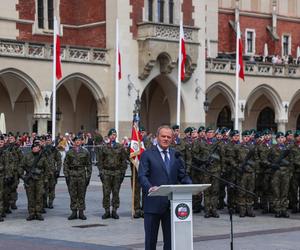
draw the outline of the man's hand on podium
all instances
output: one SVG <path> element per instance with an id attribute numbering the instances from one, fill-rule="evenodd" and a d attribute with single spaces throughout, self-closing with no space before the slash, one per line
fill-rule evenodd
<path id="1" fill-rule="evenodd" d="M 158 187 L 157 186 L 153 186 L 149 188 L 148 193 L 154 192 L 158 190 Z"/>

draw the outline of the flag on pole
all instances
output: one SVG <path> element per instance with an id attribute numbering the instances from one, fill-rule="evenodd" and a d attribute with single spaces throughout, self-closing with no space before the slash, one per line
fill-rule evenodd
<path id="1" fill-rule="evenodd" d="M 182 54 L 181 61 L 181 80 L 184 80 L 185 76 L 185 71 L 186 55 L 185 42 L 184 38 L 184 34 L 182 22 L 181 21 L 180 28 L 180 33 L 181 49 L 181 56 Z"/>
<path id="2" fill-rule="evenodd" d="M 142 136 L 140 131 L 139 128 L 139 117 L 137 113 L 134 117 L 132 129 L 132 133 L 130 147 L 130 160 L 134 166 L 135 166 L 138 170 L 139 162 L 141 155 L 145 150 L 144 144 L 142 140 Z"/>
<path id="3" fill-rule="evenodd" d="M 61 62 L 61 53 L 60 38 L 58 34 L 56 34 L 56 77 L 59 81 L 62 77 L 62 73 Z"/>
<path id="4" fill-rule="evenodd" d="M 238 63 L 239 77 L 244 80 L 245 80 L 244 72 L 243 55 L 243 49 L 241 35 L 240 26 L 238 21 L 237 24 L 237 31 L 238 47 L 239 47 L 238 54 Z"/>
<path id="5" fill-rule="evenodd" d="M 121 55 L 119 45 L 118 48 L 118 78 L 120 81 L 122 77 L 121 62 Z"/>

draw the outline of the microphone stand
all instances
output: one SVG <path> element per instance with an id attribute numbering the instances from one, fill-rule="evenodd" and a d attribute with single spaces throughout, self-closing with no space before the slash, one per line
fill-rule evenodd
<path id="1" fill-rule="evenodd" d="M 207 169 L 208 168 L 201 167 L 191 166 L 191 168 L 197 171 L 204 173 L 204 174 L 219 180 L 220 181 L 228 185 L 228 187 L 242 191 L 255 197 L 257 197 L 258 196 L 254 193 L 245 189 L 240 186 L 225 179 L 210 173 Z M 227 210 L 229 211 L 230 223 L 231 230 L 230 231 L 230 240 L 231 238 L 230 245 L 230 249 L 233 250 L 233 242 L 234 238 L 233 231 L 233 217 L 232 219 L 233 212 L 233 208 L 231 207 Z"/>

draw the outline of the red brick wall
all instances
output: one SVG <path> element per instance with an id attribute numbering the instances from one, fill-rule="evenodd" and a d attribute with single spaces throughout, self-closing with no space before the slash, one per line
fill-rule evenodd
<path id="1" fill-rule="evenodd" d="M 132 20 L 132 26 L 130 27 L 130 31 L 133 35 L 134 38 L 136 38 L 137 34 L 137 24 L 143 20 L 143 16 L 144 0 L 130 0 L 130 4 L 132 7 L 132 12 L 130 13 L 130 17 Z"/>
<path id="2" fill-rule="evenodd" d="M 245 31 L 247 28 L 255 30 L 256 34 L 256 55 L 263 55 L 264 51 L 264 44 L 267 43 L 269 55 L 277 54 L 281 56 L 281 37 L 283 33 L 291 34 L 292 40 L 292 56 L 296 57 L 297 46 L 300 46 L 300 24 L 295 22 L 278 20 L 277 23 L 277 33 L 280 38 L 280 41 L 273 41 L 271 35 L 266 28 L 268 25 L 272 26 L 272 18 L 263 18 L 244 16 L 240 16 L 240 21 L 241 31 L 243 35 L 243 45 L 245 40 Z M 236 36 L 233 30 L 229 24 L 229 20 L 235 21 L 234 14 L 219 13 L 219 22 L 218 26 L 219 38 L 219 43 L 218 48 L 219 52 L 235 52 L 235 36 Z"/>
<path id="3" fill-rule="evenodd" d="M 192 1 L 193 0 L 185 0 L 182 5 L 183 19 L 183 24 L 185 25 L 194 26 L 194 20 L 192 16 L 194 12 L 194 7 Z M 176 11 L 175 9 L 174 11 Z"/>
<path id="4" fill-rule="evenodd" d="M 88 0 L 90 1 L 82 0 L 61 0 L 60 7 L 61 24 L 79 25 L 103 21 L 106 21 L 106 13 L 105 0 Z M 76 29 L 64 27 L 62 41 L 62 45 L 93 47 L 104 48 L 106 47 L 106 25 L 93 27 Z M 32 24 L 17 24 L 17 28 L 19 32 L 18 40 L 34 42 L 45 42 L 52 43 L 52 37 L 43 35 L 32 35 Z M 16 8 L 19 12 L 19 19 L 34 20 L 35 14 L 35 0 L 19 0 L 19 4 L 16 5 Z"/>

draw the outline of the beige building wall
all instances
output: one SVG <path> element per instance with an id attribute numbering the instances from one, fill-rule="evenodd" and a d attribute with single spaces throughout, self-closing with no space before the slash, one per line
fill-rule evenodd
<path id="1" fill-rule="evenodd" d="M 6 39 L 14 39 L 18 36 L 18 32 L 16 28 L 16 22 L 15 22 L 18 18 L 18 13 L 16 10 L 16 4 L 19 2 L 16 0 L 2 0 L 1 2 L 0 15 L 0 37 Z"/>

